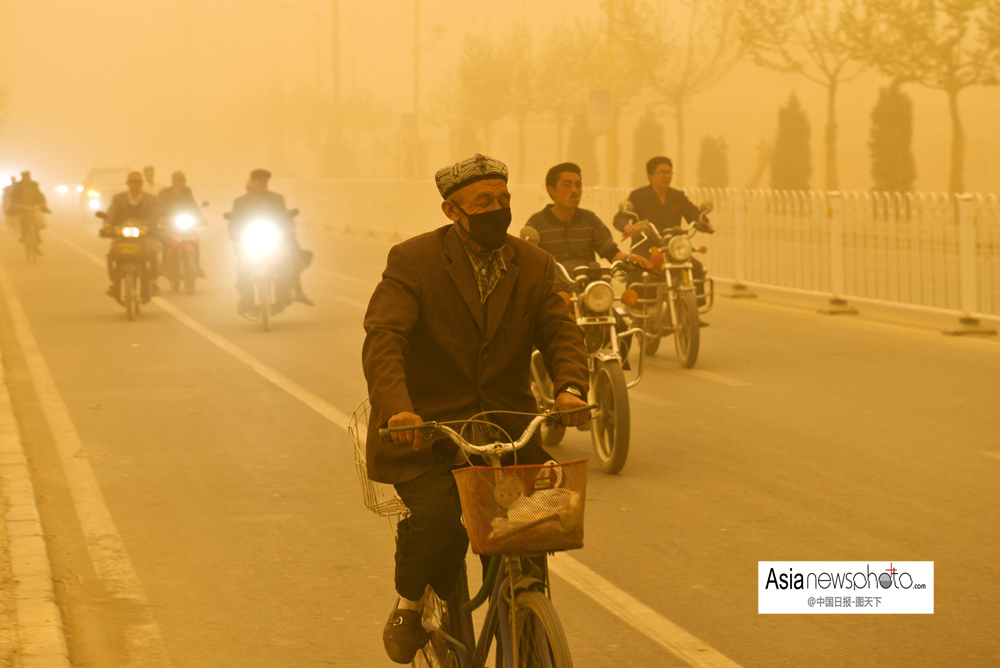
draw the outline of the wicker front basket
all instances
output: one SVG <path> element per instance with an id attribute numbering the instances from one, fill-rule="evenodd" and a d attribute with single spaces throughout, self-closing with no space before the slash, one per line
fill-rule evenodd
<path id="1" fill-rule="evenodd" d="M 587 459 L 572 462 L 502 467 L 466 467 L 453 471 L 473 552 L 484 555 L 547 552 L 581 548 L 583 544 Z"/>

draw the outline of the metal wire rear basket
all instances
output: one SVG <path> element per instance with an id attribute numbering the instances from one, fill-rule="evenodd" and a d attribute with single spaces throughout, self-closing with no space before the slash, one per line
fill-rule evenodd
<path id="1" fill-rule="evenodd" d="M 525 465 L 501 467 L 465 467 L 454 471 L 465 522 L 473 552 L 484 555 L 525 553 L 574 549 L 583 547 L 583 534 L 587 463 L 586 459 L 563 463 L 550 462 L 544 465 Z"/>
<path id="2" fill-rule="evenodd" d="M 394 491 L 390 485 L 375 482 L 369 479 L 367 473 L 366 450 L 366 442 L 371 408 L 369 399 L 365 398 L 356 409 L 349 420 L 348 429 L 353 441 L 355 454 L 355 462 L 362 488 L 364 504 L 371 511 L 380 516 L 389 518 L 394 534 L 396 522 L 410 513 L 399 497 L 395 495 Z"/>

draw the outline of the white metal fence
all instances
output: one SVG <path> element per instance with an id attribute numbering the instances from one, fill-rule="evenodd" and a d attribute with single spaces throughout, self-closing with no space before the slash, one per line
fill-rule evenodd
<path id="1" fill-rule="evenodd" d="M 852 300 L 871 300 L 978 317 L 1000 317 L 1000 203 L 995 195 L 891 194 L 860 192 L 833 193 L 689 188 L 685 190 L 691 201 L 713 200 L 715 235 L 697 237 L 710 250 L 703 260 L 712 275 L 738 283 L 812 292 Z M 340 231 L 403 238 L 446 224 L 436 189 L 430 181 L 392 181 L 300 180 L 276 182 L 274 187 L 303 212 L 303 220 Z M 542 187 L 512 185 L 513 231 L 519 230 L 530 215 L 550 202 Z M 582 206 L 596 212 L 609 226 L 619 203 L 627 197 L 631 188 L 586 188 Z"/>

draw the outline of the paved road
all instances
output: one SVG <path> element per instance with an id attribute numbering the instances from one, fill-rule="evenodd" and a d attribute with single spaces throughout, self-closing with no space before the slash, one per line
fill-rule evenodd
<path id="1" fill-rule="evenodd" d="M 687 656 L 698 666 L 1000 666 L 1000 484 L 1000 344 L 947 338 L 933 331 L 825 316 L 771 303 L 722 300 L 710 316 L 697 369 L 680 370 L 667 344 L 633 394 L 633 445 L 629 463 L 618 478 L 589 467 L 586 549 L 572 553 L 554 582 L 554 594 L 578 666 L 681 666 L 684 643 L 704 643 Z M 132 324 L 108 297 L 95 225 L 70 217 L 53 220 L 41 263 L 27 266 L 12 235 L 0 235 L 3 291 L 0 338 L 34 476 L 76 667 L 390 666 L 381 649 L 380 629 L 392 603 L 392 541 L 386 522 L 363 510 L 344 418 L 367 393 L 360 370 L 363 310 L 389 247 L 384 241 L 303 229 L 304 243 L 318 254 L 305 282 L 317 308 L 296 306 L 279 317 L 270 335 L 235 315 L 230 253 L 218 220 L 205 232 L 204 263 L 209 274 L 194 296 L 170 295 Z M 934 616 L 761 616 L 756 613 L 756 566 L 760 560 L 883 560 L 934 560 L 936 595 Z M 561 459 L 589 456 L 589 436 L 574 432 L 559 449 Z"/>

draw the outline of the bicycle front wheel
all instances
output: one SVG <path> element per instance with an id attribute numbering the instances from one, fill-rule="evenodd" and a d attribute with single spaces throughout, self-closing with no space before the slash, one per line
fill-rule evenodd
<path id="1" fill-rule="evenodd" d="M 515 634 L 517 646 L 517 668 L 572 668 L 572 661 L 568 645 L 561 623 L 549 598 L 539 591 L 522 591 L 516 595 Z"/>

